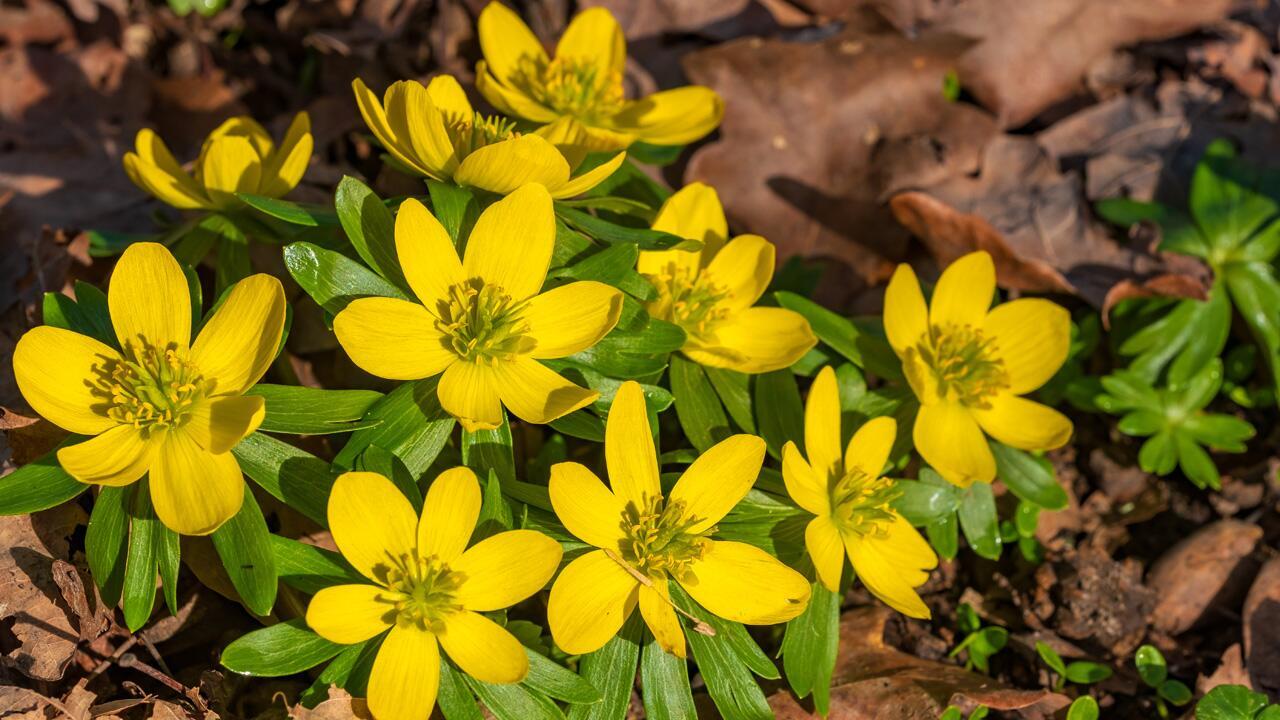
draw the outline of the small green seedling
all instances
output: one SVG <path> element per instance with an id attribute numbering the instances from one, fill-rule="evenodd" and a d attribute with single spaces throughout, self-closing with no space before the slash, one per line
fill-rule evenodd
<path id="1" fill-rule="evenodd" d="M 968 603 L 962 603 L 957 610 L 957 625 L 961 632 L 966 633 L 966 637 L 949 653 L 949 657 L 955 657 L 962 651 L 966 651 L 965 669 L 976 669 L 983 673 L 989 673 L 989 658 L 1004 648 L 1008 639 L 1008 630 L 998 626 L 982 627 L 981 622 L 973 608 Z"/>
<path id="2" fill-rule="evenodd" d="M 965 719 L 959 707 L 949 705 L 939 717 L 939 720 L 982 720 L 988 716 L 990 709 L 984 705 L 978 705 Z"/>
<path id="3" fill-rule="evenodd" d="M 1142 645 L 1135 655 L 1135 663 L 1140 677 L 1146 685 L 1156 690 L 1156 707 L 1161 718 L 1167 718 L 1169 714 L 1168 704 L 1179 706 L 1185 705 L 1191 700 L 1192 694 L 1190 689 L 1180 681 L 1167 678 L 1167 667 L 1165 659 L 1158 649 L 1151 645 Z"/>
<path id="4" fill-rule="evenodd" d="M 1087 661 L 1074 661 L 1070 663 L 1065 663 L 1061 656 L 1049 646 L 1043 642 L 1037 641 L 1035 648 L 1040 657 L 1056 676 L 1053 687 L 1054 692 L 1061 692 L 1065 686 L 1067 682 L 1083 685 L 1093 684 L 1108 679 L 1112 674 L 1111 669 L 1104 665 Z"/>
<path id="5" fill-rule="evenodd" d="M 1240 685 L 1220 685 L 1209 691 L 1197 704 L 1195 710 L 1195 720 L 1280 720 L 1280 705 L 1269 705 L 1267 696 Z"/>
<path id="6" fill-rule="evenodd" d="M 1044 558 L 1044 549 L 1035 537 L 1038 519 L 1041 508 L 1033 503 L 1020 499 L 1012 520 L 1004 520 L 999 524 L 1003 545 L 1016 544 L 1026 561 L 1035 564 L 1040 564 Z"/>
<path id="7" fill-rule="evenodd" d="M 1097 720 L 1099 716 L 1099 707 L 1097 701 L 1091 696 L 1085 695 L 1075 699 L 1069 707 L 1067 713 L 1066 720 Z"/>

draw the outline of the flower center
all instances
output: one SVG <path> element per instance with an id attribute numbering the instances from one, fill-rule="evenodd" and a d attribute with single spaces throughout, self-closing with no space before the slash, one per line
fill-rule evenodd
<path id="1" fill-rule="evenodd" d="M 832 518 L 842 532 L 864 536 L 878 534 L 894 517 L 888 506 L 900 493 L 891 479 L 872 477 L 859 468 L 852 468 L 830 487 L 830 502 L 832 510 Z"/>
<path id="2" fill-rule="evenodd" d="M 517 135 L 514 121 L 497 116 L 486 116 L 476 111 L 471 117 L 454 116 L 445 115 L 446 129 L 459 158 L 464 158 L 479 149 Z"/>
<path id="3" fill-rule="evenodd" d="M 411 626 L 437 633 L 442 632 L 444 619 L 464 609 L 456 600 L 457 592 L 465 578 L 465 574 L 453 570 L 434 556 L 419 558 L 416 553 L 403 555 L 395 560 L 387 570 L 384 583 L 389 592 L 385 600 L 391 605 L 395 615 L 395 622 L 401 626 Z"/>
<path id="4" fill-rule="evenodd" d="M 162 348 L 143 342 L 127 344 L 123 360 L 110 359 L 92 367 L 94 393 L 104 399 L 105 414 L 120 424 L 131 425 L 143 433 L 144 438 L 149 438 L 153 432 L 181 425 L 189 419 L 192 408 L 212 391 L 215 381 L 205 379 L 194 366 L 180 354 L 176 344 L 172 343 Z"/>
<path id="5" fill-rule="evenodd" d="M 678 325 L 689 335 L 695 337 L 706 337 L 712 334 L 716 325 L 727 317 L 729 311 L 721 304 L 728 294 L 727 290 L 704 277 L 697 276 L 686 268 L 679 268 L 672 263 L 658 274 L 647 276 L 658 292 L 658 298 L 650 303 L 650 313 Z"/>
<path id="6" fill-rule="evenodd" d="M 527 57 L 523 61 L 519 72 L 526 89 L 543 104 L 563 114 L 583 119 L 600 119 L 616 114 L 621 108 L 625 100 L 621 73 L 602 73 L 597 63 L 588 58 L 571 57 L 557 58 L 548 62 Z"/>
<path id="7" fill-rule="evenodd" d="M 623 514 L 622 525 L 625 535 L 621 549 L 622 558 L 636 570 L 650 577 L 672 576 L 682 580 L 691 562 L 702 557 L 706 547 L 704 535 L 714 532 L 714 527 L 700 533 L 693 533 L 689 530 L 699 519 L 685 517 L 685 504 L 679 501 L 665 505 L 662 496 L 648 498 L 644 508 L 639 508 L 633 503 L 629 503 Z"/>
<path id="8" fill-rule="evenodd" d="M 529 323 L 521 316 L 528 301 L 516 301 L 499 286 L 485 284 L 480 278 L 473 278 L 450 287 L 448 297 L 438 302 L 436 328 L 443 333 L 450 349 L 465 361 L 504 360 L 530 351 L 536 342 L 529 335 Z"/>
<path id="9" fill-rule="evenodd" d="M 992 339 L 984 336 L 982 332 L 968 325 L 933 326 L 915 347 L 907 349 L 908 361 L 904 365 L 910 382 L 917 392 L 931 383 L 937 398 L 957 401 L 968 407 L 987 408 L 991 397 L 1001 390 L 1010 386 L 1010 379 L 1003 362 L 996 354 Z"/>

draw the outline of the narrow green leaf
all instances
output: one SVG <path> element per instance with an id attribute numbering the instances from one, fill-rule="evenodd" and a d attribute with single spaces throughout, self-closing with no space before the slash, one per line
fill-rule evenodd
<path id="1" fill-rule="evenodd" d="M 667 250 L 678 246 L 682 249 L 698 249 L 701 245 L 675 235 L 646 228 L 635 228 L 616 224 L 574 208 L 557 203 L 556 214 L 568 225 L 596 239 L 609 244 L 628 243 L 634 244 L 641 250 Z"/>
<path id="2" fill-rule="evenodd" d="M 411 292 L 398 261 L 394 236 L 394 218 L 384 202 L 367 186 L 353 177 L 344 176 L 338 185 L 335 195 L 337 218 L 356 252 L 369 268 L 403 292 Z"/>
<path id="3" fill-rule="evenodd" d="M 600 692 L 591 684 L 575 673 L 540 654 L 526 647 L 525 651 L 529 659 L 529 672 L 522 684 L 551 698 L 574 704 L 595 703 L 602 699 Z"/>
<path id="4" fill-rule="evenodd" d="M 312 708 L 327 699 L 330 686 L 336 686 L 346 689 L 353 695 L 359 695 L 364 693 L 355 692 L 348 684 L 364 665 L 371 669 L 381 642 L 381 637 L 376 637 L 361 643 L 345 646 L 325 667 L 318 675 L 312 685 L 299 695 L 299 702 L 305 707 Z"/>
<path id="5" fill-rule="evenodd" d="M 720 368 L 703 368 L 706 374 L 726 410 L 739 428 L 748 433 L 755 434 L 755 426 L 750 388 L 751 377 L 743 373 Z"/>
<path id="6" fill-rule="evenodd" d="M 1017 497 L 1045 509 L 1060 510 L 1067 507 L 1069 500 L 1065 490 L 1056 481 L 1051 464 L 1026 452 L 1012 448 L 992 439 L 989 444 L 996 463 L 998 476 Z"/>
<path id="7" fill-rule="evenodd" d="M 304 619 L 299 618 L 251 632 L 235 640 L 223 650 L 220 661 L 223 666 L 234 672 L 250 676 L 267 677 L 280 677 L 302 672 L 336 656 L 345 646 L 328 641 L 308 629 Z"/>
<path id="8" fill-rule="evenodd" d="M 1001 539 L 997 511 L 990 484 L 978 482 L 973 484 L 962 496 L 959 508 L 957 513 L 961 528 L 970 545 L 978 555 L 992 560 L 999 559 L 1001 552 Z"/>
<path id="9" fill-rule="evenodd" d="M 1078 684 L 1093 684 L 1104 680 L 1112 676 L 1112 670 L 1107 666 L 1092 662 L 1084 661 L 1076 661 L 1068 664 L 1065 669 L 1064 676 L 1070 682 Z"/>
<path id="10" fill-rule="evenodd" d="M 236 193 L 237 197 L 248 205 L 270 216 L 293 225 L 313 227 L 335 226 L 339 224 L 339 218 L 332 209 L 321 205 L 296 202 L 246 193 Z M 342 185 L 339 184 L 338 193 L 342 192 Z"/>
<path id="11" fill-rule="evenodd" d="M 129 514 L 135 485 L 120 487 L 104 486 L 94 502 L 85 537 L 86 554 L 92 577 L 101 592 L 104 603 L 111 608 L 119 603 L 123 585 L 128 545 Z"/>
<path id="12" fill-rule="evenodd" d="M 697 716 L 696 707 L 692 696 L 686 659 L 666 653 L 651 636 L 643 648 L 640 663 L 640 680 L 643 691 L 643 700 L 646 718 L 650 720 L 683 720 Z"/>
<path id="13" fill-rule="evenodd" d="M 560 720 L 566 716 L 552 700 L 519 684 L 494 684 L 486 683 L 464 675 L 466 682 L 493 715 L 499 720 Z"/>
<path id="14" fill-rule="evenodd" d="M 957 518 L 955 514 L 947 514 L 940 519 L 926 526 L 926 533 L 931 545 L 942 559 L 951 560 L 957 556 L 959 543 Z"/>
<path id="15" fill-rule="evenodd" d="M 447 442 L 455 423 L 454 419 L 439 404 L 436 393 L 439 377 L 403 383 L 371 406 L 365 418 L 381 420 L 381 424 L 356 431 L 335 458 L 334 464 L 342 468 L 352 468 L 357 456 L 371 445 L 378 445 L 399 457 L 416 478 L 425 474 Z"/>
<path id="16" fill-rule="evenodd" d="M 787 623 L 781 649 L 785 674 L 794 692 L 802 698 L 813 694 L 815 706 L 819 714 L 825 716 L 829 708 L 829 691 L 839 644 L 839 626 L 840 594 L 832 592 L 820 583 L 814 583 L 809 604 L 803 613 Z"/>
<path id="17" fill-rule="evenodd" d="M 330 313 L 336 315 L 352 301 L 362 297 L 376 296 L 408 299 L 406 295 L 393 284 L 349 257 L 307 242 L 296 242 L 284 247 L 284 262 L 291 275 L 313 300 Z"/>
<path id="18" fill-rule="evenodd" d="M 484 716 L 463 675 L 442 658 L 441 663 L 440 686 L 437 700 L 442 714 L 448 720 L 483 720 Z"/>
<path id="19" fill-rule="evenodd" d="M 300 449 L 264 434 L 255 432 L 241 441 L 232 450 L 243 472 L 272 495 L 327 528 L 327 502 L 336 474 L 325 461 Z"/>
<path id="20" fill-rule="evenodd" d="M 678 419 L 690 442 L 699 450 L 703 452 L 730 434 L 729 424 L 719 399 L 701 367 L 695 363 L 678 356 L 671 356 L 669 369 L 671 385 Z"/>
<path id="21" fill-rule="evenodd" d="M 688 632 L 687 638 L 695 660 L 706 684 L 707 689 L 717 708 L 726 720 L 765 720 L 773 716 L 763 693 L 747 666 L 724 636 L 709 637 L 696 632 Z M 693 603 L 681 588 L 672 584 L 672 599 L 687 612 L 692 612 L 702 620 L 714 617 L 704 612 Z"/>
<path id="22" fill-rule="evenodd" d="M 863 353 L 858 346 L 859 332 L 852 321 L 831 311 L 808 299 L 791 292 L 777 292 L 773 294 L 781 306 L 805 316 L 818 339 L 858 367 L 864 367 Z"/>
<path id="23" fill-rule="evenodd" d="M 238 513 L 211 534 L 211 540 L 235 589 L 247 607 L 257 615 L 267 616 L 274 604 L 278 585 L 277 571 L 269 533 L 264 517 L 250 488 L 246 484 L 242 507 Z"/>
<path id="24" fill-rule="evenodd" d="M 471 188 L 464 188 L 452 183 L 427 179 L 427 183 L 433 213 L 459 248 L 461 256 L 464 243 L 459 239 L 468 237 L 472 226 L 482 211 L 483 204 Z"/>
<path id="25" fill-rule="evenodd" d="M 265 401 L 265 416 L 259 431 L 298 434 L 327 434 L 353 431 L 378 424 L 378 419 L 364 419 L 365 413 L 384 395 L 372 390 L 331 390 L 297 386 L 257 384 L 244 394 L 262 396 Z"/>
<path id="26" fill-rule="evenodd" d="M 579 673 L 583 679 L 597 689 L 603 699 L 598 702 L 588 705 L 574 705 L 569 708 L 569 720 L 622 720 L 626 717 L 637 670 L 643 633 L 643 622 L 638 613 L 633 613 L 620 632 L 600 649 L 581 658 L 579 666 Z"/>
<path id="27" fill-rule="evenodd" d="M 131 522 L 123 588 L 123 603 L 126 625 L 131 632 L 137 631 L 148 621 L 153 611 L 156 587 L 157 568 L 156 559 L 156 539 L 162 528 L 152 506 L 147 480 L 141 480 L 134 494 L 130 514 Z"/>
<path id="28" fill-rule="evenodd" d="M 79 482 L 63 470 L 56 460 L 56 449 L 0 478 L 0 515 L 13 515 L 28 514 L 56 506 L 74 498 L 87 489 L 88 485 Z M 73 436 L 60 443 L 59 448 L 85 440 L 80 436 Z"/>
<path id="29" fill-rule="evenodd" d="M 475 470 L 480 477 L 486 477 L 490 471 L 495 473 L 505 494 L 520 502 L 549 511 L 552 509 L 547 488 L 516 479 L 513 443 L 509 422 L 504 412 L 502 424 L 493 430 L 463 431 L 461 438 L 463 464 Z"/>
<path id="30" fill-rule="evenodd" d="M 937 522 L 954 513 L 959 505 L 958 494 L 950 484 L 943 486 L 917 481 L 901 480 L 895 483 L 901 494 L 893 503 L 893 507 L 913 525 L 921 527 Z"/>
<path id="31" fill-rule="evenodd" d="M 342 584 L 360 584 L 368 581 L 349 564 L 341 554 L 294 540 L 271 534 L 269 541 L 276 565 L 279 579 L 292 587 L 308 594 L 313 594 L 326 587 Z"/>
<path id="32" fill-rule="evenodd" d="M 795 376 L 787 369 L 757 375 L 754 379 L 757 426 L 771 455 L 777 459 L 781 458 L 782 449 L 788 441 L 795 442 L 799 448 L 803 448 L 804 410 Z"/>
<path id="33" fill-rule="evenodd" d="M 178 596 L 178 576 L 180 568 L 180 540 L 178 534 L 160 523 L 154 536 L 156 563 L 161 582 L 161 586 L 166 606 L 170 613 L 176 615 L 179 609 Z"/>

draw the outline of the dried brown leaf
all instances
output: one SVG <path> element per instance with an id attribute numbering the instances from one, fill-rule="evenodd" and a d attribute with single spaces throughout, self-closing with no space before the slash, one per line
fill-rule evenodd
<path id="1" fill-rule="evenodd" d="M 1172 635 L 1177 635 L 1193 627 L 1209 608 L 1241 596 L 1252 570 L 1247 560 L 1264 532 L 1256 524 L 1230 519 L 1226 519 L 1205 526 L 1172 547 L 1152 565 L 1147 575 L 1147 585 L 1157 593 L 1158 600 L 1152 619 L 1155 628 Z"/>

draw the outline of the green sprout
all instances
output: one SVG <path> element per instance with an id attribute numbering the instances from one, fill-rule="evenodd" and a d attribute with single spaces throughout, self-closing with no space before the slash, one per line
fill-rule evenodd
<path id="1" fill-rule="evenodd" d="M 1140 647 L 1135 655 L 1135 664 L 1142 681 L 1148 686 L 1156 690 L 1156 707 L 1161 718 L 1167 718 L 1169 714 L 1168 704 L 1179 706 L 1185 705 L 1191 700 L 1192 694 L 1189 688 L 1181 682 L 1167 677 L 1167 667 L 1165 659 L 1159 650 L 1151 645 L 1147 644 Z"/>
<path id="2" fill-rule="evenodd" d="M 984 674 L 989 672 L 989 658 L 1004 648 L 1008 640 L 1008 630 L 999 626 L 983 627 L 975 610 L 967 603 L 962 603 L 957 610 L 957 626 L 966 636 L 947 656 L 956 657 L 961 651 L 966 651 L 965 668 L 971 670 L 976 669 Z"/>
<path id="3" fill-rule="evenodd" d="M 1060 655 L 1048 645 L 1038 640 L 1035 645 L 1035 649 L 1040 657 L 1056 676 L 1053 686 L 1054 692 L 1062 692 L 1067 682 L 1082 685 L 1093 684 L 1111 678 L 1112 672 L 1110 668 L 1102 664 L 1086 661 L 1074 661 L 1067 664 Z"/>

